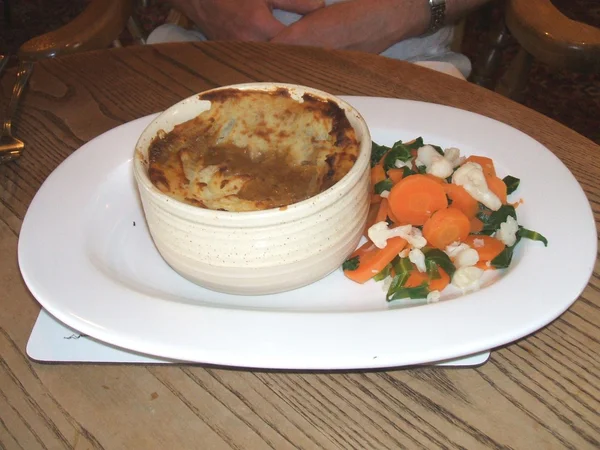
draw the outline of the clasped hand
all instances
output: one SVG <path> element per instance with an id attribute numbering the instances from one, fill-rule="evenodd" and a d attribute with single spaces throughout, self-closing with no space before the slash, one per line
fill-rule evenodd
<path id="1" fill-rule="evenodd" d="M 409 8 L 415 3 L 410 0 L 350 0 L 328 6 L 324 6 L 324 0 L 173 0 L 174 5 L 195 22 L 210 40 L 270 41 L 277 43 L 318 46 L 327 48 L 350 49 L 379 53 L 400 40 L 419 33 L 428 13 L 425 8 Z M 305 17 L 291 25 L 285 26 L 272 15 L 273 8 L 301 14 Z"/>

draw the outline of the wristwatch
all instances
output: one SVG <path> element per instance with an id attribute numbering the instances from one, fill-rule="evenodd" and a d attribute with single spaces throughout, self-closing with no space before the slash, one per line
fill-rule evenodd
<path id="1" fill-rule="evenodd" d="M 434 33 L 444 26 L 445 18 L 446 0 L 428 0 L 430 8 L 430 22 L 429 27 L 426 33 L 430 34 Z"/>

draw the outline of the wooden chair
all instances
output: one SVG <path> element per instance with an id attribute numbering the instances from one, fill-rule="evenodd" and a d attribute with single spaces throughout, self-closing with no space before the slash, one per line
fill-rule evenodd
<path id="1" fill-rule="evenodd" d="M 580 72 L 600 72 L 600 29 L 568 18 L 563 14 L 548 0 L 506 0 L 504 19 L 491 34 L 490 48 L 480 61 L 476 61 L 471 79 L 474 83 L 490 88 L 494 88 L 498 92 L 517 101 L 521 100 L 531 65 L 534 59 L 554 68 Z M 518 53 L 496 86 L 492 85 L 502 62 L 501 53 L 511 41 L 511 35 L 520 46 Z"/>
<path id="2" fill-rule="evenodd" d="M 145 44 L 145 37 L 135 17 L 136 6 L 143 8 L 147 6 L 147 0 L 92 0 L 83 12 L 70 22 L 58 29 L 33 38 L 22 45 L 19 50 L 18 55 L 21 61 L 35 61 L 46 58 L 59 56 L 77 52 L 106 48 L 110 46 L 119 46 L 118 36 L 127 28 L 134 41 L 139 44 Z M 191 20 L 172 7 L 167 16 L 165 22 L 188 28 L 192 26 Z"/>
<path id="3" fill-rule="evenodd" d="M 115 41 L 123 30 L 127 27 L 135 27 L 135 22 L 131 21 L 134 8 L 133 0 L 92 0 L 83 12 L 70 22 L 58 29 L 33 38 L 22 45 L 19 50 L 18 54 L 20 61 L 35 61 L 46 58 L 54 57 L 77 52 L 106 48 L 114 44 L 119 45 Z"/>

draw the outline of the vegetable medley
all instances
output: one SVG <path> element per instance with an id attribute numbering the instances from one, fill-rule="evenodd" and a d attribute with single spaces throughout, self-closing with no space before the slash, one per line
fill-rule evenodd
<path id="1" fill-rule="evenodd" d="M 436 302 L 440 297 L 440 292 L 450 284 L 465 292 L 478 289 L 485 270 L 506 268 L 510 265 L 514 249 L 523 237 L 541 242 L 547 247 L 548 242 L 542 235 L 518 225 L 516 209 L 520 202 L 510 203 L 507 197 L 519 187 L 519 179 L 509 176 L 501 178 L 496 174 L 493 160 L 483 156 L 461 156 L 458 148 L 442 149 L 438 146 L 425 144 L 421 137 L 407 143 L 400 141 L 389 147 L 373 143 L 371 158 L 371 204 L 365 228 L 366 243 L 358 248 L 342 265 L 345 276 L 359 284 L 372 279 L 386 283 L 388 301 L 400 299 L 425 299 Z"/>

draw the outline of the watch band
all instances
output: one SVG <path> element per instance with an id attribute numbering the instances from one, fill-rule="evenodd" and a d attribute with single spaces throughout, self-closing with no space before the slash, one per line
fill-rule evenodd
<path id="1" fill-rule="evenodd" d="M 430 8 L 430 22 L 429 27 L 426 33 L 430 34 L 437 31 L 444 26 L 445 18 L 446 0 L 428 0 Z"/>

